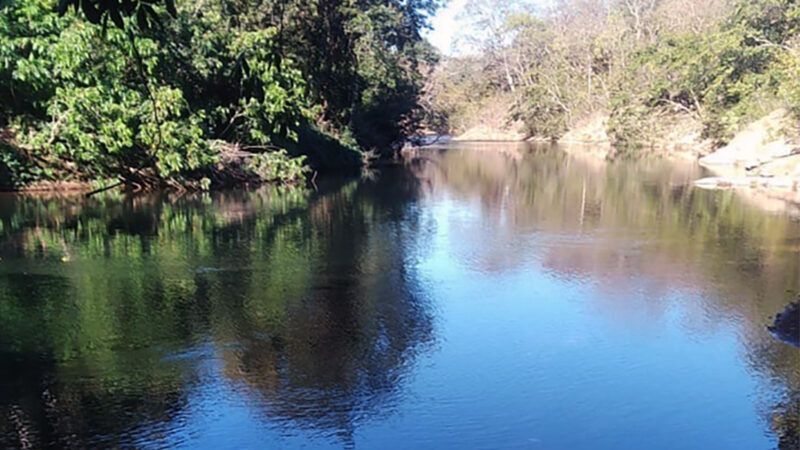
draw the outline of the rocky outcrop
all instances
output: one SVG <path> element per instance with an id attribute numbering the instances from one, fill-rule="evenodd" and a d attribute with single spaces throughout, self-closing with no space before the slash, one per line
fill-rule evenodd
<path id="1" fill-rule="evenodd" d="M 749 170 L 753 170 L 779 159 L 788 157 L 800 152 L 800 143 L 798 139 L 797 124 L 788 111 L 780 109 L 751 124 L 735 136 L 728 145 L 717 150 L 711 154 L 699 160 L 701 164 L 708 167 L 719 166 L 736 166 Z"/>
<path id="2" fill-rule="evenodd" d="M 787 211 L 796 209 L 800 202 L 800 133 L 797 122 L 788 111 L 780 109 L 750 125 L 737 135 L 729 144 L 706 157 L 700 159 L 701 164 L 712 171 L 717 176 L 698 180 L 694 184 L 700 187 L 713 189 L 726 188 L 737 188 L 744 195 L 760 205 L 767 206 L 772 209 L 775 203 L 784 204 Z"/>
<path id="3" fill-rule="evenodd" d="M 751 170 L 756 175 L 762 177 L 790 177 L 800 180 L 800 154 L 792 154 L 788 156 L 773 160 Z"/>
<path id="4" fill-rule="evenodd" d="M 777 338 L 782 341 L 800 348 L 800 298 L 798 301 L 790 304 L 780 313 L 775 317 L 773 325 L 768 327 L 769 331 Z"/>

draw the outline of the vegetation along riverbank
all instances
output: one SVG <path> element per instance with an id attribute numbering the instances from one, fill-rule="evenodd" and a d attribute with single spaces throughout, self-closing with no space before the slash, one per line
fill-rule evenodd
<path id="1" fill-rule="evenodd" d="M 296 182 L 315 170 L 340 170 L 360 166 L 370 155 L 390 152 L 423 117 L 417 100 L 423 84 L 422 69 L 434 63 L 436 55 L 421 35 L 436 0 L 336 2 L 323 0 L 190 2 L 185 0 L 137 0 L 114 2 L 83 0 L 8 0 L 0 2 L 0 187 L 7 189 L 79 186 L 89 182 L 101 185 L 122 183 L 136 190 L 162 187 L 198 188 L 264 181 Z"/>
<path id="2" fill-rule="evenodd" d="M 602 157 L 632 157 L 659 152 L 694 158 L 720 176 L 700 183 L 707 187 L 757 185 L 774 189 L 796 189 L 800 168 L 800 7 L 793 0 L 631 0 L 607 2 L 568 0 L 549 4 L 468 0 L 458 18 L 457 50 L 445 57 L 424 39 L 430 17 L 442 3 L 437 0 L 338 2 L 324 0 L 191 2 L 183 0 L 135 0 L 119 2 L 34 0 L 4 0 L 0 22 L 0 189 L 21 189 L 123 184 L 137 190 L 161 187 L 200 188 L 272 181 L 291 183 L 307 179 L 314 170 L 350 170 L 377 156 L 392 155 L 406 137 L 420 129 L 470 140 L 535 140 L 577 144 Z"/>
<path id="3" fill-rule="evenodd" d="M 634 0 L 603 2 L 567 0 L 540 7 L 527 2 L 505 2 L 501 5 L 487 0 L 469 0 L 460 20 L 464 31 L 456 56 L 444 59 L 428 82 L 430 109 L 440 132 L 480 139 L 498 135 L 587 145 L 592 151 L 603 148 L 602 156 L 615 157 L 659 153 L 679 154 L 697 159 L 728 177 L 731 168 L 741 169 L 744 175 L 800 177 L 800 121 L 800 37 L 800 6 L 793 0 Z"/>

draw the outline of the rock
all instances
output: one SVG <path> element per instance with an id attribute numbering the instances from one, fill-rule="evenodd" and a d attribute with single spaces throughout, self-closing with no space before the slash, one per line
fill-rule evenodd
<path id="1" fill-rule="evenodd" d="M 452 137 L 448 135 L 432 134 L 416 134 L 408 137 L 403 147 L 409 146 L 414 147 L 420 147 L 429 146 L 437 144 L 445 144 L 452 140 Z"/>
<path id="2" fill-rule="evenodd" d="M 551 143 L 554 142 L 554 139 L 550 137 L 546 136 L 531 136 L 526 139 L 527 143 L 528 142 L 543 144 Z"/>
<path id="3" fill-rule="evenodd" d="M 768 205 L 771 211 L 775 205 L 783 205 L 794 213 L 797 208 L 800 190 L 800 132 L 798 132 L 796 120 L 785 110 L 778 110 L 751 124 L 734 138 L 729 145 L 720 149 L 708 156 L 700 159 L 700 164 L 707 167 L 716 177 L 696 181 L 695 185 L 705 189 L 736 188 L 743 195 L 748 195 L 754 198 L 758 197 L 757 204 L 764 206 Z"/>
<path id="4" fill-rule="evenodd" d="M 800 184 L 800 178 L 796 177 L 766 177 L 765 187 L 769 189 L 782 190 L 786 190 L 797 191 Z"/>
<path id="5" fill-rule="evenodd" d="M 707 166 L 722 165 L 734 165 L 749 168 L 757 167 L 774 160 L 794 154 L 800 147 L 797 141 L 797 135 L 796 124 L 787 110 L 780 109 L 749 125 L 735 136 L 728 145 L 701 159 L 700 163 Z"/>
<path id="6" fill-rule="evenodd" d="M 754 171 L 756 175 L 764 177 L 789 177 L 800 178 L 800 154 L 793 155 L 774 160 L 759 167 Z"/>
<path id="7" fill-rule="evenodd" d="M 768 327 L 769 331 L 778 339 L 793 346 L 800 347 L 800 299 L 797 301 L 789 304 L 784 310 L 776 316 L 773 325 Z"/>

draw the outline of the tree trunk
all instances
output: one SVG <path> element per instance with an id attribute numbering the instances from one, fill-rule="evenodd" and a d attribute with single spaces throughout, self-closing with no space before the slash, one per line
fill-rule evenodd
<path id="1" fill-rule="evenodd" d="M 506 53 L 503 51 L 502 56 L 504 69 L 508 85 L 512 93 L 515 92 L 515 87 L 513 79 L 509 67 L 508 59 Z"/>

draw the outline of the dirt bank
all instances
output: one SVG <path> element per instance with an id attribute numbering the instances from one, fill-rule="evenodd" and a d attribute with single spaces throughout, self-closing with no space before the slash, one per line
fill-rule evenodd
<path id="1" fill-rule="evenodd" d="M 558 143 L 568 145 L 580 145 L 604 147 L 611 148 L 611 141 L 607 133 L 609 116 L 606 114 L 600 113 L 596 113 L 588 117 L 579 121 L 566 133 L 558 140 Z"/>
<path id="2" fill-rule="evenodd" d="M 489 125 L 477 125 L 467 130 L 463 133 L 453 138 L 454 141 L 523 141 L 526 137 L 524 133 L 518 131 L 513 127 L 497 127 Z"/>
<path id="3" fill-rule="evenodd" d="M 658 117 L 658 119 L 642 125 L 647 130 L 642 134 L 646 136 L 645 141 L 639 143 L 635 152 L 640 155 L 644 154 L 662 156 L 672 156 L 695 160 L 712 152 L 712 143 L 702 138 L 702 123 L 694 117 L 687 114 L 669 114 Z M 611 159 L 627 152 L 615 146 L 608 132 L 609 117 L 607 113 L 601 112 L 596 112 L 575 122 L 571 129 L 558 139 L 558 143 L 564 145 L 564 149 L 571 153 L 585 153 L 598 157 Z"/>

